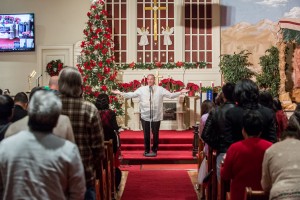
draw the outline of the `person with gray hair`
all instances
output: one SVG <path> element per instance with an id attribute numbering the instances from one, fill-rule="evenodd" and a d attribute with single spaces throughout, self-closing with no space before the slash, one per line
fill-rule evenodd
<path id="1" fill-rule="evenodd" d="M 96 176 L 101 176 L 100 168 L 100 164 L 102 159 L 104 159 L 104 134 L 101 119 L 99 115 L 98 110 L 95 105 L 90 102 L 86 101 L 82 98 L 82 84 L 83 84 L 81 75 L 77 68 L 71 67 L 66 67 L 60 72 L 58 81 L 59 87 L 59 91 L 61 94 L 60 98 L 61 98 L 63 107 L 62 114 L 69 116 L 73 129 L 76 143 L 79 148 L 85 171 L 86 183 L 87 191 L 84 199 L 95 199 L 95 184 Z"/>
<path id="2" fill-rule="evenodd" d="M 51 92 L 43 91 L 38 91 L 33 96 L 29 104 L 28 114 L 29 118 L 28 122 L 29 130 L 22 131 L 2 141 L 0 147 L 0 199 L 16 199 L 83 199 L 86 190 L 85 186 L 84 171 L 78 148 L 75 144 L 52 134 L 52 130 L 56 125 L 62 109 L 62 104 L 58 97 Z"/>

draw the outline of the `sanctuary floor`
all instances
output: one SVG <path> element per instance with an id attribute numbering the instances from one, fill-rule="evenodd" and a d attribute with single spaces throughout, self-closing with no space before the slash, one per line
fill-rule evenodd
<path id="1" fill-rule="evenodd" d="M 127 179 L 130 172 L 139 171 L 143 171 L 156 170 L 154 171 L 161 170 L 161 171 L 168 170 L 184 170 L 188 172 L 192 185 L 190 186 L 194 187 L 194 189 L 197 195 L 198 199 L 199 200 L 200 200 L 201 194 L 196 188 L 197 180 L 197 164 L 145 164 L 141 165 L 121 165 L 120 169 L 122 170 L 122 180 L 120 185 L 120 189 L 117 195 L 117 200 L 121 200 L 122 198 L 122 194 L 123 194 Z"/>

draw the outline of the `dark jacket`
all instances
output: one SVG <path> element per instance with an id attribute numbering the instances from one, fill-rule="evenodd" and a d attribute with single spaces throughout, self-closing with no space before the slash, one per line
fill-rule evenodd
<path id="1" fill-rule="evenodd" d="M 27 116 L 27 110 L 25 110 L 19 105 L 15 105 L 13 113 L 13 118 L 12 116 L 11 122 L 14 122 L 19 120 L 26 116 Z"/>
<path id="2" fill-rule="evenodd" d="M 4 139 L 5 133 L 11 123 L 7 120 L 0 120 L 0 141 Z"/>
<path id="3" fill-rule="evenodd" d="M 300 130 L 300 110 L 295 110 L 294 112 L 289 119 L 288 124 L 292 124 L 296 126 L 299 132 Z"/>
<path id="4" fill-rule="evenodd" d="M 225 119 L 225 115 L 227 111 L 235 106 L 234 103 L 230 102 L 225 102 L 223 105 L 210 112 L 210 113 L 207 119 L 201 136 L 205 143 L 206 143 L 211 147 L 216 150 L 217 150 L 218 153 L 225 153 L 230 145 L 231 144 L 230 142 L 232 141 L 226 141 L 226 138 L 224 134 L 225 133 L 224 129 Z"/>
<path id="5" fill-rule="evenodd" d="M 243 127 L 242 123 L 243 115 L 248 110 L 239 106 L 238 106 L 231 109 L 226 113 L 225 120 L 225 132 L 227 140 L 227 141 L 231 141 L 231 144 L 244 139 L 242 133 L 242 127 Z M 262 115 L 263 124 L 263 128 L 262 133 L 260 137 L 264 139 L 273 143 L 277 142 L 276 127 L 276 119 L 274 111 L 268 108 L 261 105 L 257 105 L 259 106 L 255 109 Z"/>

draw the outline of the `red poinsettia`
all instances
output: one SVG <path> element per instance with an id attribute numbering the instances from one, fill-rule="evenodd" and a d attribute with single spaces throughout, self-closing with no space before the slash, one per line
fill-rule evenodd
<path id="1" fill-rule="evenodd" d="M 186 89 L 190 89 L 188 90 L 198 92 L 199 90 L 199 86 L 196 84 L 192 83 L 188 83 Z"/>

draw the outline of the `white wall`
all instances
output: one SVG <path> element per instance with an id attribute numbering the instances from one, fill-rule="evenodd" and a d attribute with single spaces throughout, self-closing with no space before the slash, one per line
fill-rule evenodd
<path id="1" fill-rule="evenodd" d="M 28 82 L 27 78 L 29 74 L 33 69 L 37 70 L 40 66 L 37 66 L 37 47 L 40 45 L 70 45 L 74 44 L 78 41 L 83 39 L 83 30 L 88 19 L 86 14 L 89 10 L 90 2 L 89 0 L 1 0 L 0 13 L 25 13 L 30 12 L 35 13 L 35 21 L 36 51 L 34 52 L 0 53 L 0 87 L 2 90 L 8 88 L 10 89 L 12 96 L 18 92 L 28 90 Z M 35 86 L 35 81 L 33 81 L 33 86 Z"/>

